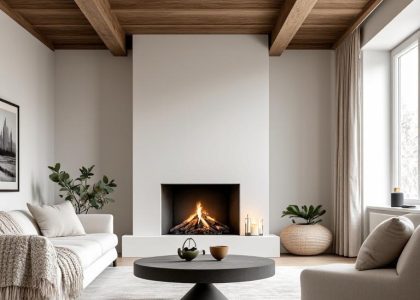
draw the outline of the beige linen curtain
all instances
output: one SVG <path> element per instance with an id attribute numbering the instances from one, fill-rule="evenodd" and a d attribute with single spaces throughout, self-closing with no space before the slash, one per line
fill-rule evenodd
<path id="1" fill-rule="evenodd" d="M 357 256 L 362 240 L 362 178 L 361 131 L 362 127 L 361 120 L 362 111 L 361 100 L 361 72 L 360 49 L 360 28 L 353 33 L 337 48 L 336 55 L 336 85 L 338 109 L 336 167 L 336 174 L 334 208 L 334 223 L 335 239 L 334 247 L 336 254 L 352 257 Z"/>

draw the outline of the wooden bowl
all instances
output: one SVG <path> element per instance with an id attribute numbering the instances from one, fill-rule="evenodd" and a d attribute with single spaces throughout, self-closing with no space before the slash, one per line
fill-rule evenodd
<path id="1" fill-rule="evenodd" d="M 227 246 L 211 246 L 210 248 L 210 252 L 213 257 L 217 260 L 220 261 L 227 256 L 229 247 Z"/>

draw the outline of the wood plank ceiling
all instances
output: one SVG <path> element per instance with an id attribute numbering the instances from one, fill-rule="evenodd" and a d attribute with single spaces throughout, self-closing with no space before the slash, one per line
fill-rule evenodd
<path id="1" fill-rule="evenodd" d="M 113 53 L 118 55 L 126 52 L 111 49 L 108 41 L 104 42 L 104 33 L 98 34 L 98 26 L 101 22 L 92 23 L 92 18 L 88 18 L 82 2 L 87 1 L 97 2 L 100 7 L 105 3 L 110 10 L 110 19 L 115 18 L 126 35 L 128 42 L 132 34 L 268 34 L 276 37 L 279 31 L 274 31 L 279 24 L 282 11 L 289 9 L 297 15 L 288 26 L 297 30 L 289 30 L 291 35 L 286 44 L 288 49 L 332 49 L 334 45 L 342 36 L 369 7 L 378 0 L 245 0 L 162 0 L 158 1 L 140 0 L 0 0 L 0 8 L 4 9 L 1 4 L 9 7 L 16 16 L 21 17 L 28 22 L 44 41 L 46 40 L 55 49 L 107 49 L 106 43 Z M 302 15 L 299 5 L 310 5 L 309 14 Z M 279 51 L 269 51 L 279 56 Z M 298 7 L 293 11 L 292 6 Z"/>

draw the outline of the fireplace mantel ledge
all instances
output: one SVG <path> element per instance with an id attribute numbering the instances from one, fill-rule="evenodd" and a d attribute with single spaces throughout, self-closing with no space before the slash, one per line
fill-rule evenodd
<path id="1" fill-rule="evenodd" d="M 198 249 L 202 249 L 209 253 L 209 246 L 220 245 L 225 245 L 229 246 L 229 254 L 251 255 L 265 257 L 280 257 L 280 237 L 273 234 L 258 236 L 224 235 L 171 235 L 149 236 L 144 236 L 124 235 L 122 238 L 122 257 L 145 257 L 176 254 L 176 250 L 180 247 L 186 238 L 192 237 L 197 243 Z"/>

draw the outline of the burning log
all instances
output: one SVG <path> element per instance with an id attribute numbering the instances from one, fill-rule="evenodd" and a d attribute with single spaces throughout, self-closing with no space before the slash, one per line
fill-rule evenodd
<path id="1" fill-rule="evenodd" d="M 210 216 L 202 207 L 200 201 L 197 205 L 196 212 L 188 217 L 188 218 L 179 224 L 170 229 L 170 233 L 175 234 L 226 234 L 230 232 L 229 227 L 219 222 Z"/>

